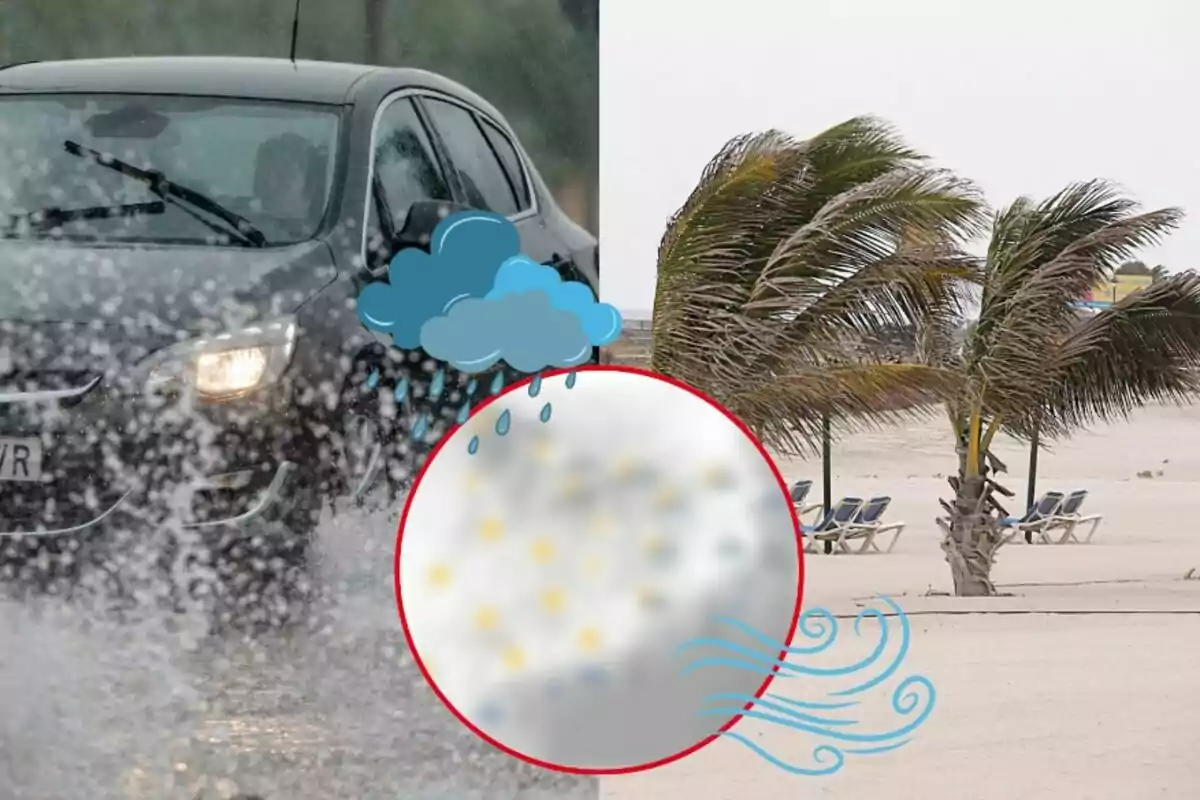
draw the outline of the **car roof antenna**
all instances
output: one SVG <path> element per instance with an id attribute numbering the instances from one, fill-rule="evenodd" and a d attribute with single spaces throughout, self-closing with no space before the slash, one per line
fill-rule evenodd
<path id="1" fill-rule="evenodd" d="M 295 65 L 298 33 L 298 29 L 300 8 L 300 0 L 296 0 L 295 5 L 292 25 L 290 47 L 290 60 Z"/>

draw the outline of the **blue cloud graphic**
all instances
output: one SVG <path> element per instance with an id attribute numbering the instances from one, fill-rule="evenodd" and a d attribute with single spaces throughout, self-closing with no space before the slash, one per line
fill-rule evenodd
<path id="1" fill-rule="evenodd" d="M 588 284 L 572 281 L 565 283 L 555 269 L 538 263 L 523 255 L 517 255 L 505 260 L 495 275 L 493 288 L 486 295 L 486 299 L 492 301 L 510 296 L 532 292 L 544 293 L 553 308 L 575 315 L 592 346 L 606 345 L 617 339 L 621 333 L 622 319 L 616 308 L 609 304 L 598 302 Z"/>
<path id="2" fill-rule="evenodd" d="M 388 270 L 388 281 L 368 284 L 359 295 L 357 309 L 360 321 L 370 330 L 391 335 L 396 346 L 407 349 L 421 346 L 421 328 L 429 319 L 443 315 L 458 302 L 467 298 L 481 298 L 492 289 L 499 266 L 520 252 L 520 243 L 517 229 L 502 215 L 476 211 L 464 211 L 449 215 L 438 224 L 432 235 L 429 254 L 414 248 L 403 249 L 393 258 Z"/>
<path id="3" fill-rule="evenodd" d="M 510 294 L 488 299 L 468 298 L 452 305 L 447 314 L 433 318 L 424 323 L 420 333 L 422 347 L 431 355 L 464 372 L 473 373 L 484 371 L 502 360 L 519 372 L 532 373 L 551 367 L 571 367 L 586 363 L 591 356 L 593 344 L 574 313 L 554 306 L 546 292 L 536 291 Z"/>

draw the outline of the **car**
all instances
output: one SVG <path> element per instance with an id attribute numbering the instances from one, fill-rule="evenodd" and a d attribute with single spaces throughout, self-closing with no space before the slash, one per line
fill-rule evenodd
<path id="1" fill-rule="evenodd" d="M 367 331 L 356 315 L 355 299 L 366 284 L 385 278 L 390 258 L 403 247 L 427 246 L 433 226 L 453 209 L 479 209 L 506 216 L 520 233 L 522 253 L 599 292 L 598 241 L 561 211 L 509 123 L 491 104 L 460 84 L 422 70 L 267 58 L 157 57 L 36 62 L 0 68 L 0 569 L 11 576 L 75 575 L 81 565 L 112 558 L 116 533 L 169 527 L 167 553 L 183 547 L 229 572 L 248 566 L 275 586 L 305 570 L 320 509 L 380 483 L 401 491 L 418 462 L 461 410 L 497 387 L 493 379 L 449 371 L 419 350 L 401 351 Z M 417 438 L 408 428 L 423 413 L 434 422 Z M 429 392 L 429 383 L 441 371 L 446 389 Z M 412 387 L 398 402 L 394 389 Z"/>

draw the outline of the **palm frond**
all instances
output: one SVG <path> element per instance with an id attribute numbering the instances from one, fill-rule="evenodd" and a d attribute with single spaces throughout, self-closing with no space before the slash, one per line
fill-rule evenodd
<path id="1" fill-rule="evenodd" d="M 741 419 L 757 421 L 752 428 L 764 442 L 777 451 L 789 455 L 816 455 L 819 451 L 824 417 L 830 417 L 839 433 L 890 425 L 928 415 L 936 410 L 937 405 L 960 391 L 961 374 L 957 371 L 914 364 L 868 363 L 819 367 L 798 365 L 794 372 L 764 381 L 760 381 L 718 399 Z"/>
<path id="2" fill-rule="evenodd" d="M 653 324 L 652 368 L 683 380 L 721 399 L 768 396 L 802 385 L 779 376 L 794 375 L 804 365 L 821 368 L 842 363 L 847 346 L 935 317 L 957 315 L 963 281 L 976 279 L 979 263 L 961 252 L 959 245 L 982 225 L 982 199 L 971 184 L 931 168 L 884 123 L 867 117 L 852 119 L 804 142 L 773 132 L 733 139 L 709 164 L 687 202 L 671 220 L 660 246 Z M 746 401 L 742 418 L 755 430 L 771 426 L 767 403 Z M 798 433 L 780 432 L 776 440 L 790 447 Z M 790 414 L 795 425 L 802 414 Z"/>
<path id="3" fill-rule="evenodd" d="M 1047 360 L 1054 348 L 1077 328 L 1077 303 L 1137 249 L 1156 242 L 1177 226 L 1183 214 L 1175 208 L 1137 214 L 1137 204 L 1120 196 L 1115 187 L 1101 180 L 1074 185 L 1040 204 L 1023 198 L 997 215 L 988 252 L 979 318 L 967 346 L 966 366 L 992 412 L 1019 418 L 1022 408 L 1038 403 Z"/>
<path id="4" fill-rule="evenodd" d="M 1048 354 L 1038 413 L 1040 433 L 1048 439 L 1097 422 L 1122 418 L 1148 401 L 1191 402 L 1200 390 L 1200 276 L 1192 270 L 1164 278 L 1084 320 Z M 1016 427 L 1027 428 L 1032 420 L 1014 421 Z"/>

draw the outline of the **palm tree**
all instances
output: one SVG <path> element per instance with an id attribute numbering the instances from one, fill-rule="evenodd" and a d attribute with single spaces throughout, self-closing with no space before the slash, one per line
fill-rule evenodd
<path id="1" fill-rule="evenodd" d="M 1041 203 L 1022 198 L 995 215 L 983 273 L 979 314 L 958 350 L 933 348 L 926 363 L 958 373 L 960 390 L 947 407 L 957 437 L 959 468 L 951 483 L 954 499 L 941 502 L 949 516 L 938 521 L 945 533 L 943 544 L 957 595 L 994 595 L 990 572 L 1002 537 L 1000 521 L 1005 514 L 992 493 L 1012 495 L 988 475 L 1004 467 L 988 453 L 993 439 L 1001 431 L 1026 440 L 1036 433 L 1044 440 L 1060 437 L 1095 422 L 1120 418 L 1149 401 L 1187 401 L 1200 386 L 1196 365 L 1200 355 L 1200 277 L 1194 271 L 1170 275 L 1091 316 L 1081 315 L 1076 304 L 1093 287 L 1110 278 L 1115 268 L 1144 246 L 1153 244 L 1179 224 L 1183 213 L 1173 208 L 1145 212 L 1105 181 L 1074 184 Z"/>
<path id="2" fill-rule="evenodd" d="M 710 395 L 740 417 L 768 446 L 783 454 L 813 453 L 821 442 L 823 421 L 833 416 L 843 426 L 891 420 L 939 401 L 948 390 L 945 370 L 918 364 L 882 364 L 847 356 L 854 348 L 877 341 L 889 332 L 923 323 L 936 325 L 957 318 L 962 282 L 974 273 L 975 264 L 958 246 L 983 227 L 982 198 L 969 183 L 931 167 L 887 125 L 866 117 L 852 119 L 803 142 L 774 131 L 732 139 L 709 163 L 694 191 L 668 224 L 659 248 L 657 288 L 652 322 L 651 369 L 679 378 Z"/>

